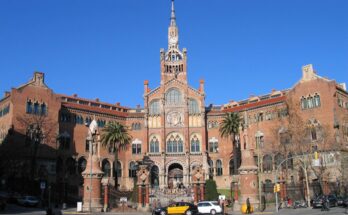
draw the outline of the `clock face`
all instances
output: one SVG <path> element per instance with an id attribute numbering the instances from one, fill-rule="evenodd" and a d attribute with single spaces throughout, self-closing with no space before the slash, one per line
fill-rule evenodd
<path id="1" fill-rule="evenodd" d="M 170 44 L 171 42 L 172 44 L 177 42 L 178 41 L 177 37 L 170 37 L 169 40 Z"/>

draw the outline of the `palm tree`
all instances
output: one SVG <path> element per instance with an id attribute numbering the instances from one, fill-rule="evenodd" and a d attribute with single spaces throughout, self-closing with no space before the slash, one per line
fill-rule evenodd
<path id="1" fill-rule="evenodd" d="M 118 172 L 117 174 L 118 166 L 118 155 L 119 149 L 124 149 L 128 145 L 132 138 L 128 131 L 127 127 L 126 127 L 118 122 L 110 122 L 103 128 L 103 132 L 101 136 L 101 140 L 102 146 L 108 149 L 112 149 L 114 153 L 115 167 L 116 171 L 115 178 L 115 185 L 117 189 L 118 181 Z"/>
<path id="2" fill-rule="evenodd" d="M 233 146 L 233 163 L 234 167 L 233 174 L 236 174 L 239 163 L 240 158 L 240 153 L 237 152 L 240 150 L 240 146 L 237 146 L 236 140 L 235 136 L 239 133 L 239 128 L 241 125 L 241 120 L 240 116 L 238 112 L 232 112 L 230 113 L 226 113 L 226 114 L 223 120 L 220 124 L 219 132 L 222 137 L 231 137 L 232 142 Z"/>

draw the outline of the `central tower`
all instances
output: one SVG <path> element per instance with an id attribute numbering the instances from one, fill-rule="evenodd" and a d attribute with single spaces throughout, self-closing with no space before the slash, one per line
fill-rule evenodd
<path id="1" fill-rule="evenodd" d="M 181 52 L 179 49 L 179 31 L 176 22 L 176 18 L 174 4 L 174 0 L 172 0 L 171 11 L 170 24 L 168 30 L 168 50 L 161 49 L 160 53 L 161 59 L 160 57 L 161 65 L 161 84 L 163 84 L 170 80 L 174 78 L 179 80 L 183 82 L 183 83 L 187 83 L 186 66 L 186 51 L 185 47 Z"/>
<path id="2" fill-rule="evenodd" d="M 146 136 L 147 140 L 147 149 L 146 153 L 155 164 L 151 170 L 151 182 L 154 187 L 157 180 L 159 187 L 163 187 L 175 188 L 180 185 L 188 186 L 192 183 L 191 172 L 198 166 L 205 171 L 207 170 L 207 161 L 205 135 L 205 122 L 204 83 L 201 79 L 199 89 L 188 86 L 186 61 L 187 61 L 186 49 L 179 50 L 179 32 L 176 20 L 174 1 L 171 2 L 171 13 L 168 31 L 168 50 L 160 49 L 160 65 L 161 79 L 160 86 L 152 90 L 148 87 L 148 81 L 144 81 L 144 100 Z"/>

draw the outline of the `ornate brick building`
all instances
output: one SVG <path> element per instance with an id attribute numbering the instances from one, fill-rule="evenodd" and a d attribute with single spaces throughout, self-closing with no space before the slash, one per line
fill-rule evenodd
<path id="1" fill-rule="evenodd" d="M 219 188 L 229 189 L 232 182 L 238 183 L 239 175 L 234 175 L 231 139 L 220 137 L 219 126 L 226 112 L 239 112 L 243 119 L 246 131 L 237 136 L 237 143 L 242 149 L 248 145 L 260 165 L 261 181 L 266 184 L 272 183 L 277 165 L 287 157 L 292 157 L 283 145 L 290 144 L 286 135 L 289 124 L 289 112 L 295 109 L 301 119 L 309 125 L 310 130 L 307 141 L 315 151 L 323 151 L 322 156 L 326 163 L 338 171 L 330 171 L 326 181 L 343 182 L 345 163 L 340 161 L 348 146 L 348 95 L 345 84 L 339 84 L 335 81 L 318 76 L 311 65 L 302 67 L 302 77 L 292 88 L 284 90 L 273 90 L 267 95 L 252 96 L 242 101 L 231 101 L 223 105 L 205 105 L 204 80 L 199 81 L 199 90 L 189 86 L 187 79 L 187 49 L 179 50 L 179 33 L 173 3 L 168 31 L 168 50 L 160 49 L 160 66 L 161 81 L 158 87 L 150 90 L 148 81 L 144 81 L 144 107 L 129 108 L 120 105 L 120 103 L 112 104 L 101 102 L 98 98 L 94 100 L 54 93 L 45 83 L 43 73 L 35 72 L 33 78 L 28 83 L 8 91 L 0 101 L 1 178 L 13 187 L 19 186 L 13 182 L 30 177 L 30 170 L 35 161 L 35 167 L 32 174 L 38 180 L 46 180 L 62 187 L 66 195 L 78 196 L 82 181 L 81 172 L 85 169 L 89 148 L 87 142 L 87 124 L 96 119 L 101 130 L 109 121 L 117 121 L 129 127 L 133 139 L 127 149 L 120 151 L 118 165 L 114 164 L 113 150 L 100 147 L 98 153 L 104 176 L 110 178 L 109 183 L 114 184 L 117 175 L 120 188 L 126 190 L 133 189 L 133 179 L 136 175 L 135 164 L 146 155 L 155 163 L 150 172 L 152 186 L 167 187 L 174 187 L 180 184 L 187 186 L 191 183 L 193 169 L 200 165 L 208 177 L 215 179 Z M 301 171 L 294 167 L 295 160 L 289 160 L 287 175 L 280 176 L 290 182 L 302 181 Z M 321 141 L 322 132 L 319 127 L 327 126 L 326 141 L 333 145 L 340 145 L 334 150 L 326 150 Z M 31 125 L 39 123 L 42 131 L 37 140 L 33 137 Z M 313 173 L 309 178 L 315 181 L 317 177 Z M 289 100 L 295 105 L 289 105 Z"/>

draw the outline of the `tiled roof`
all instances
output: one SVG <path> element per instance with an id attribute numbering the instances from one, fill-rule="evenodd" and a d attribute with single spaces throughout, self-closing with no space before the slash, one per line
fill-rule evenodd
<path id="1" fill-rule="evenodd" d="M 268 105 L 285 101 L 286 97 L 285 95 L 282 96 L 274 98 L 266 99 L 268 100 L 263 100 L 256 102 L 252 103 L 248 103 L 243 105 L 233 107 L 224 109 L 223 112 L 237 112 L 249 109 L 251 109 Z"/>
<path id="2" fill-rule="evenodd" d="M 77 100 L 89 102 L 93 103 L 97 103 L 102 105 L 113 106 L 111 107 L 116 107 L 128 110 L 130 108 L 123 106 L 120 105 L 107 103 L 103 102 L 90 99 L 88 99 L 72 96 L 61 94 L 56 94 L 62 98 L 67 98 Z"/>
<path id="3" fill-rule="evenodd" d="M 126 117 L 128 114 L 129 113 L 123 112 L 122 112 L 114 110 L 107 109 L 96 107 L 85 105 L 72 103 L 66 102 L 62 102 L 62 104 L 64 107 L 77 109 L 82 110 L 95 112 L 113 115 L 118 116 Z"/>

